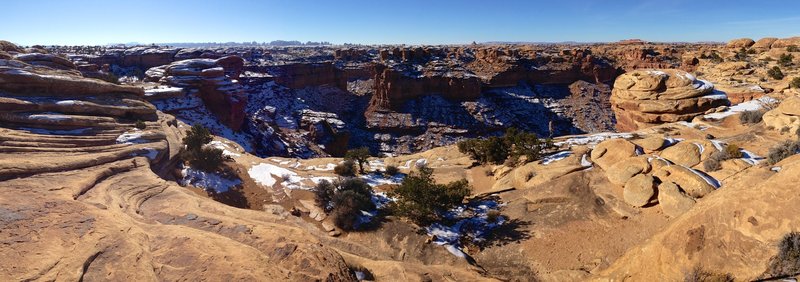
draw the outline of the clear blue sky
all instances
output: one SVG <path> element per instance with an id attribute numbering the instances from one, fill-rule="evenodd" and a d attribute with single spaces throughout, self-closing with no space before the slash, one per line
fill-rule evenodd
<path id="1" fill-rule="evenodd" d="M 723 41 L 740 37 L 758 38 L 767 36 L 784 37 L 800 35 L 800 0 L 771 1 L 767 0 L 639 0 L 554 0 L 550 1 L 454 0 L 444 1 L 400 0 L 396 1 L 364 0 L 312 1 L 308 0 L 265 1 L 247 0 L 217 0 L 176 1 L 166 0 L 97 1 L 81 0 L 59 1 L 41 0 L 10 0 L 1 2 L 3 23 L 0 29 L 0 38 L 24 45 L 41 44 L 99 44 L 132 42 L 149 43 L 184 42 L 270 41 L 275 40 L 328 41 L 335 43 L 386 43 L 431 44 L 497 41 L 520 41 L 543 42 L 573 41 L 590 42 L 637 38 L 654 41 Z"/>

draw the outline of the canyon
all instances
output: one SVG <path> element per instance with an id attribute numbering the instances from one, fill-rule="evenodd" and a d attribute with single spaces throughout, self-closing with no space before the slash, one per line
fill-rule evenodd
<path id="1" fill-rule="evenodd" d="M 708 271 L 745 280 L 797 278 L 800 269 L 776 267 L 783 238 L 798 231 L 800 164 L 800 124 L 800 38 L 735 39 L 725 43 L 658 43 L 639 40 L 586 44 L 480 44 L 425 46 L 402 45 L 173 47 L 169 46 L 22 46 L 0 40 L 0 239 L 0 281 L 74 280 L 435 281 L 618 281 L 683 280 L 694 271 Z M 342 178 L 336 171 L 349 150 L 363 147 L 371 154 L 356 177 L 369 185 L 376 210 L 364 210 L 361 218 L 383 218 L 370 230 L 343 230 L 316 202 L 315 186 Z M 424 167 L 431 168 L 436 184 L 464 179 L 472 188 L 467 198 L 442 221 L 421 225 L 381 210 L 396 200 L 391 192 Z M 549 139 L 552 147 L 539 158 L 523 162 L 479 163 L 461 150 L 458 141 L 501 136 L 511 128 Z M 204 146 L 222 151 L 222 168 L 206 172 L 191 165 L 185 139 L 195 124 L 209 130 L 212 139 Z M 390 165 L 399 173 L 387 175 Z"/>

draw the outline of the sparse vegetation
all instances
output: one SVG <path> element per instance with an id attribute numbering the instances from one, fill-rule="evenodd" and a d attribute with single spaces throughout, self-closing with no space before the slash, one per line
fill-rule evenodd
<path id="1" fill-rule="evenodd" d="M 424 225 L 441 219 L 442 213 L 449 210 L 458 205 L 462 204 L 465 198 L 470 194 L 471 188 L 466 180 L 464 179 L 444 184 L 436 184 L 432 176 L 433 174 L 433 169 L 423 166 L 416 171 L 411 173 L 403 181 L 400 186 L 394 189 L 390 194 L 397 199 L 393 207 L 395 214 L 405 217 L 420 225 Z"/>
<path id="2" fill-rule="evenodd" d="M 389 176 L 393 176 L 399 173 L 399 169 L 398 167 L 393 165 L 390 165 L 386 167 L 385 171 L 385 175 Z"/>
<path id="3" fill-rule="evenodd" d="M 747 50 L 743 47 L 736 52 L 736 53 L 734 57 L 737 61 L 746 61 L 747 57 Z"/>
<path id="4" fill-rule="evenodd" d="M 334 224 L 341 229 L 347 231 L 353 231 L 358 229 L 359 219 L 362 215 L 361 210 L 367 211 L 375 209 L 375 205 L 371 200 L 371 196 L 373 192 L 372 188 L 363 180 L 359 178 L 347 178 L 340 181 L 331 182 L 324 180 L 319 182 L 313 190 L 316 204 L 325 212 L 332 215 Z"/>
<path id="5" fill-rule="evenodd" d="M 786 47 L 786 51 L 789 52 L 800 52 L 800 47 L 799 47 L 795 45 L 790 45 Z"/>
<path id="6" fill-rule="evenodd" d="M 204 171 L 213 171 L 218 169 L 222 164 L 224 160 L 224 157 L 221 150 L 216 148 L 208 148 L 203 146 L 213 140 L 213 139 L 209 130 L 201 125 L 195 123 L 191 129 L 186 131 L 186 136 L 181 140 L 187 149 L 183 154 L 183 159 L 188 161 L 191 166 Z"/>
<path id="7" fill-rule="evenodd" d="M 793 59 L 794 59 L 793 55 L 789 54 L 781 54 L 778 60 L 778 64 L 785 67 L 793 64 Z"/>
<path id="8" fill-rule="evenodd" d="M 134 123 L 134 127 L 138 129 L 142 130 L 146 128 L 146 126 L 145 122 L 141 121 L 142 120 L 138 120 Z"/>
<path id="9" fill-rule="evenodd" d="M 707 59 L 714 63 L 720 63 L 724 61 L 723 59 L 717 52 L 713 51 L 709 54 L 711 55 L 704 55 L 706 54 L 701 55 L 702 60 L 703 59 Z"/>
<path id="10" fill-rule="evenodd" d="M 796 89 L 800 89 L 800 77 L 796 77 L 792 79 L 790 83 L 790 87 Z"/>
<path id="11" fill-rule="evenodd" d="M 468 155 L 473 159 L 481 163 L 502 164 L 510 157 L 515 164 L 523 163 L 521 157 L 527 162 L 541 159 L 546 152 L 554 147 L 550 139 L 539 139 L 536 134 L 532 133 L 521 132 L 513 128 L 509 128 L 503 136 L 499 137 L 495 136 L 484 139 L 470 139 L 459 142 L 458 147 L 460 152 Z"/>
<path id="12" fill-rule="evenodd" d="M 746 111 L 742 112 L 739 116 L 740 122 L 743 124 L 755 124 L 761 122 L 763 116 L 766 111 L 762 110 L 755 110 L 753 111 Z"/>
<path id="13" fill-rule="evenodd" d="M 370 155 L 369 149 L 366 147 L 359 147 L 361 148 L 352 149 L 347 151 L 344 158 L 347 160 L 351 160 L 358 163 L 359 168 L 359 172 L 363 174 L 364 172 L 364 168 L 363 164 L 366 163 Z"/>
<path id="14" fill-rule="evenodd" d="M 778 246 L 778 254 L 771 259 L 768 268 L 762 276 L 764 280 L 785 278 L 794 276 L 800 274 L 800 232 L 792 232 L 784 236 Z"/>
<path id="15" fill-rule="evenodd" d="M 776 80 L 780 80 L 784 78 L 784 75 L 781 70 L 778 66 L 773 66 L 772 68 L 767 71 L 767 75 L 771 78 Z"/>
<path id="16" fill-rule="evenodd" d="M 703 162 L 704 170 L 707 172 L 712 172 L 721 169 L 721 162 L 730 159 L 740 158 L 743 157 L 743 154 L 738 146 L 729 144 L 721 151 L 713 153 L 708 159 Z"/>
<path id="17" fill-rule="evenodd" d="M 687 273 L 684 279 L 685 282 L 732 282 L 736 279 L 729 273 L 724 273 L 726 274 L 711 272 L 700 267 L 696 267 L 689 273 Z"/>
<path id="18" fill-rule="evenodd" d="M 199 169 L 205 171 L 214 171 L 218 169 L 222 164 L 224 160 L 224 157 L 221 149 L 204 147 L 200 149 L 195 151 L 188 151 L 190 152 L 188 160 L 191 166 Z"/>
<path id="19" fill-rule="evenodd" d="M 183 143 L 189 151 L 195 150 L 199 150 L 203 145 L 208 143 L 212 141 L 212 137 L 209 130 L 203 126 L 199 124 L 194 124 L 190 130 L 186 131 L 186 136 L 182 140 Z"/>
<path id="20" fill-rule="evenodd" d="M 770 148 L 767 156 L 767 160 L 770 165 L 774 165 L 784 159 L 798 153 L 800 150 L 800 141 L 786 141 L 772 148 Z"/>
<path id="21" fill-rule="evenodd" d="M 340 176 L 350 177 L 355 176 L 356 172 L 355 163 L 353 160 L 345 160 L 345 161 L 339 164 L 334 167 L 334 173 Z"/>

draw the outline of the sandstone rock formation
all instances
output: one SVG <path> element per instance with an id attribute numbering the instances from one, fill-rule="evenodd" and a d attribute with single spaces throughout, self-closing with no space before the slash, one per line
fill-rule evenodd
<path id="1" fill-rule="evenodd" d="M 714 86 L 709 82 L 697 79 L 692 75 L 686 72 L 678 70 L 638 70 L 621 75 L 615 82 L 611 98 L 612 107 L 617 119 L 617 129 L 621 131 L 629 131 L 667 122 L 685 121 L 702 114 L 706 111 L 729 103 L 724 93 L 714 93 Z"/>
<path id="2" fill-rule="evenodd" d="M 243 60 L 235 55 L 218 59 L 193 59 L 178 61 L 168 65 L 152 68 L 146 72 L 147 80 L 152 81 L 159 81 L 169 85 L 197 90 L 205 105 L 225 124 L 234 130 L 239 130 L 244 122 L 245 114 L 244 109 L 247 103 L 247 98 L 241 86 L 237 80 L 242 71 Z"/>
<path id="3" fill-rule="evenodd" d="M 57 70 L 3 62 L 0 67 L 0 190 L 4 196 L 0 198 L 0 241 L 13 243 L 0 244 L 0 251 L 7 256 L 0 263 L 0 280 L 135 280 L 148 281 L 186 279 L 307 280 L 351 281 L 356 279 L 338 253 L 319 244 L 314 237 L 297 228 L 297 224 L 275 215 L 242 211 L 200 198 L 183 188 L 159 178 L 154 172 L 160 172 L 181 150 L 179 130 L 172 118 L 156 112 L 154 107 L 143 100 L 141 88 L 116 85 Z M 133 128 L 136 120 L 145 120 L 146 129 Z"/>
<path id="4" fill-rule="evenodd" d="M 764 37 L 766 38 L 762 38 L 755 42 L 755 44 L 751 47 L 758 49 L 762 51 L 769 50 L 772 46 L 773 43 L 778 40 L 778 38 L 772 37 Z"/>
<path id="5" fill-rule="evenodd" d="M 775 48 L 785 48 L 791 46 L 796 46 L 800 47 L 800 36 L 795 37 L 783 38 L 775 40 L 770 47 L 774 49 Z"/>
<path id="6" fill-rule="evenodd" d="M 765 124 L 768 128 L 772 128 L 778 131 L 793 134 L 800 132 L 800 97 L 796 96 L 793 96 L 781 102 L 776 108 L 766 112 L 762 118 Z"/>
<path id="7" fill-rule="evenodd" d="M 268 70 L 275 78 L 276 83 L 280 84 L 293 89 L 300 89 L 311 86 L 331 85 L 343 90 L 347 90 L 347 78 L 343 70 L 330 63 L 315 63 L 311 64 L 305 63 L 297 63 L 295 64 L 287 64 L 268 68 Z"/>
<path id="8" fill-rule="evenodd" d="M 740 38 L 738 39 L 734 39 L 729 41 L 726 46 L 728 48 L 737 48 L 735 49 L 742 48 L 748 48 L 754 45 L 755 41 L 753 39 L 747 38 Z"/>

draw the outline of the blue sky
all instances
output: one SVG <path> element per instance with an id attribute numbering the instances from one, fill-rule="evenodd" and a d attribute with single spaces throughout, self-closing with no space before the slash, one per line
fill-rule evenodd
<path id="1" fill-rule="evenodd" d="M 733 38 L 748 37 L 756 39 L 767 36 L 783 37 L 800 36 L 800 0 L 771 1 L 767 0 L 656 0 L 596 0 L 513 1 L 491 0 L 434 1 L 402 0 L 398 1 L 366 0 L 315 1 L 305 0 L 270 1 L 242 0 L 213 1 L 209 0 L 183 1 L 157 0 L 115 1 L 111 0 L 31 1 L 3 1 L 3 25 L 0 29 L 0 38 L 24 45 L 39 44 L 99 44 L 133 42 L 148 43 L 183 42 L 271 41 L 278 40 L 322 41 L 372 44 L 376 43 L 437 44 L 500 41 L 554 42 L 567 41 L 594 42 L 637 38 L 654 41 L 726 41 Z"/>

